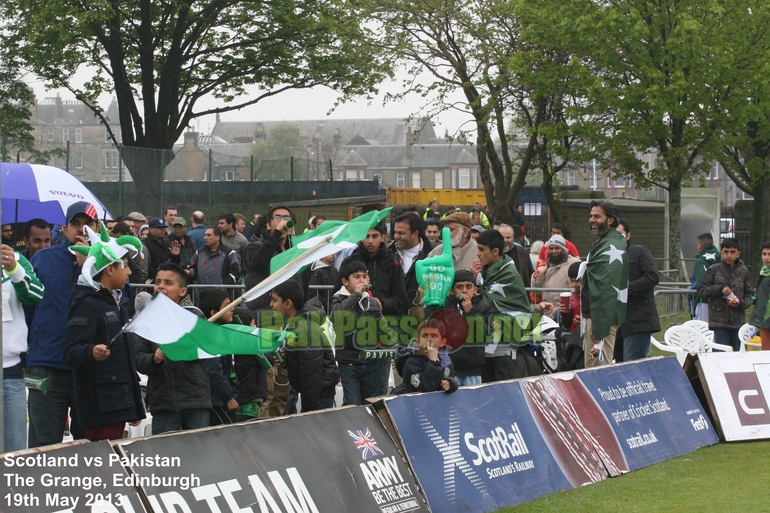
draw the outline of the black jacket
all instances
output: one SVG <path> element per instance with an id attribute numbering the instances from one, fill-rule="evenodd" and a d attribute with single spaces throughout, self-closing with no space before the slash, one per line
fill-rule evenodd
<path id="1" fill-rule="evenodd" d="M 133 335 L 120 333 L 128 318 L 127 309 L 119 308 L 110 292 L 105 289 L 95 290 L 89 286 L 78 285 L 73 290 L 70 302 L 64 356 L 65 363 L 73 368 L 73 379 L 76 410 L 81 427 L 90 428 L 120 422 L 131 422 L 146 418 L 135 364 Z M 93 347 L 100 344 L 108 344 L 111 353 L 105 360 L 97 361 L 92 356 Z"/>
<path id="2" fill-rule="evenodd" d="M 282 252 L 280 248 L 280 237 L 281 233 L 278 229 L 270 233 L 265 230 L 259 238 L 255 234 L 250 240 L 242 255 L 245 286 L 245 290 L 249 290 L 266 278 L 270 275 L 270 265 L 272 258 Z M 265 309 L 269 308 L 270 298 L 270 293 L 267 293 L 249 302 L 248 307 L 253 310 Z"/>
<path id="3" fill-rule="evenodd" d="M 352 254 L 343 261 L 342 265 L 349 260 L 357 259 L 366 265 L 372 285 L 373 296 L 382 302 L 382 313 L 386 315 L 402 315 L 406 314 L 410 305 L 410 300 L 407 295 L 404 283 L 404 274 L 398 256 L 387 250 L 385 243 L 381 243 L 379 250 L 374 257 L 369 257 L 363 246 L 361 242 Z M 338 277 L 334 290 L 341 288 L 341 278 Z"/>
<path id="4" fill-rule="evenodd" d="M 261 403 L 268 398 L 267 375 L 261 364 L 259 358 L 253 355 L 237 355 L 234 357 L 235 363 L 235 370 L 238 380 L 236 387 L 236 392 L 238 397 L 238 401 L 242 404 L 252 402 Z"/>
<path id="5" fill-rule="evenodd" d="M 351 311 L 357 318 L 364 315 L 371 316 L 378 318 L 382 316 L 382 313 L 377 306 L 377 302 L 370 298 L 368 302 L 369 306 L 368 310 L 364 312 L 361 307 L 360 302 L 363 296 L 357 292 L 346 295 L 339 292 L 332 297 L 331 304 L 332 311 L 343 310 Z M 361 350 L 356 347 L 354 341 L 356 336 L 357 330 L 353 330 L 345 334 L 345 342 L 344 347 L 336 350 L 336 359 L 340 364 L 355 365 L 361 365 L 369 363 L 376 360 L 363 360 L 358 358 L 361 354 Z"/>
<path id="6" fill-rule="evenodd" d="M 154 282 L 157 271 L 160 264 L 171 261 L 171 256 L 166 243 L 165 240 L 158 241 L 149 234 L 143 241 L 144 246 L 147 248 L 149 254 L 148 269 L 148 278 Z"/>
<path id="7" fill-rule="evenodd" d="M 745 321 L 745 310 L 751 306 L 754 289 L 751 283 L 751 275 L 748 269 L 739 261 L 731 267 L 723 261 L 707 268 L 705 275 L 698 285 L 697 290 L 701 298 L 708 299 L 709 308 L 709 326 L 712 330 L 716 328 L 739 329 Z M 729 307 L 722 293 L 725 286 L 730 287 L 734 294 L 742 301 L 738 308 Z"/>
<path id="8" fill-rule="evenodd" d="M 398 353 L 396 357 L 396 367 L 403 380 L 390 394 L 395 395 L 417 392 L 429 392 L 441 390 L 441 381 L 445 379 L 449 381 L 450 385 L 449 393 L 456 391 L 459 387 L 459 383 L 454 378 L 453 366 L 442 367 L 438 361 L 432 361 L 425 355 L 416 355 L 409 348 Z"/>
<path id="9" fill-rule="evenodd" d="M 531 287 L 531 280 L 534 269 L 530 258 L 530 254 L 528 250 L 522 246 L 514 244 L 514 247 L 509 250 L 506 254 L 512 259 L 516 268 L 523 279 L 525 288 Z"/>
<path id="10" fill-rule="evenodd" d="M 141 337 L 135 336 L 135 354 L 137 370 L 148 376 L 147 389 L 147 402 L 151 412 L 178 411 L 193 409 L 209 409 L 212 405 L 211 401 L 209 379 L 203 360 L 191 361 L 174 361 L 166 359 L 156 364 L 154 360 L 154 355 L 158 345 Z"/>
<path id="11" fill-rule="evenodd" d="M 430 242 L 426 237 L 422 236 L 421 239 L 423 243 L 422 249 L 415 257 L 409 270 L 404 277 L 404 283 L 407 297 L 410 303 L 415 299 L 419 286 L 416 276 L 416 270 L 415 263 L 420 260 L 425 259 L 433 248 Z M 388 250 L 397 255 L 395 241 L 388 246 Z M 403 264 L 403 263 L 399 257 L 399 261 Z"/>
<path id="12" fill-rule="evenodd" d="M 313 317 L 309 315 L 311 311 L 320 312 L 322 317 L 324 313 L 319 298 L 311 298 L 296 315 L 308 319 L 308 323 L 293 332 L 297 337 L 296 348 L 292 348 L 292 343 L 287 342 L 285 362 L 291 386 L 302 395 L 302 412 L 317 410 L 320 397 L 329 397 L 335 395 L 335 388 L 340 378 L 332 350 L 328 347 L 321 349 L 310 349 L 308 344 L 318 344 L 319 340 L 310 340 L 310 324 Z M 315 333 L 320 333 L 320 326 L 314 326 Z"/>
<path id="13" fill-rule="evenodd" d="M 629 242 L 627 247 L 629 267 L 629 278 L 626 319 L 620 328 L 623 337 L 640 332 L 658 332 L 661 328 L 655 303 L 654 288 L 659 282 L 658 270 L 653 257 L 649 249 L 643 246 Z"/>
<path id="14" fill-rule="evenodd" d="M 333 287 L 336 281 L 338 272 L 336 268 L 332 265 L 327 265 L 323 266 L 317 261 L 298 275 L 297 279 L 302 286 L 305 293 L 305 298 L 309 299 L 316 296 L 320 299 L 325 311 L 330 311 L 331 299 L 334 293 Z M 329 286 L 322 290 L 318 289 L 310 290 L 309 285 Z"/>
<path id="15" fill-rule="evenodd" d="M 169 255 L 170 261 L 179 265 L 184 269 L 188 267 L 197 249 L 194 241 L 187 235 L 183 236 L 184 243 L 182 246 L 181 241 L 177 236 L 172 233 L 164 239 L 164 243 L 169 250 Z M 180 240 L 180 255 L 172 255 L 170 251 L 171 244 L 176 240 Z"/>
<path id="16" fill-rule="evenodd" d="M 481 376 L 482 368 L 485 362 L 485 349 L 484 344 L 477 344 L 483 341 L 477 339 L 473 341 L 478 343 L 474 345 L 465 345 L 456 351 L 450 353 L 450 358 L 452 362 L 455 374 L 460 377 L 475 376 Z M 492 311 L 489 305 L 482 299 L 481 294 L 477 294 L 471 299 L 473 308 L 467 313 L 459 309 L 464 316 L 480 316 L 484 318 L 484 340 L 489 332 L 490 326 L 490 318 Z M 450 298 L 448 298 L 445 306 L 456 308 L 457 303 Z M 473 325 L 471 328 L 477 328 L 476 334 L 479 334 L 480 326 Z"/>

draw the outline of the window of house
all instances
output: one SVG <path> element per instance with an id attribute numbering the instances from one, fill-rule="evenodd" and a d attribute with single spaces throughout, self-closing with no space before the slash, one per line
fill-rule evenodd
<path id="1" fill-rule="evenodd" d="M 76 128 L 75 131 L 75 142 L 79 144 L 83 142 L 82 137 L 82 128 Z"/>
<path id="2" fill-rule="evenodd" d="M 567 173 L 566 182 L 568 186 L 572 186 L 576 185 L 576 170 L 572 169 L 571 169 L 567 171 Z"/>
<path id="3" fill-rule="evenodd" d="M 53 128 L 48 128 L 46 131 L 46 138 L 45 140 L 49 142 L 53 142 L 55 138 L 55 129 Z"/>
<path id="4" fill-rule="evenodd" d="M 83 167 L 83 153 L 81 152 L 76 152 L 75 155 L 75 168 L 78 169 L 82 169 Z"/>
<path id="5" fill-rule="evenodd" d="M 62 131 L 62 141 L 65 143 L 69 142 L 70 138 L 69 133 L 69 128 L 63 128 Z"/>
<path id="6" fill-rule="evenodd" d="M 457 188 L 457 169 L 452 169 L 451 172 L 451 187 L 453 188 Z"/>
<path id="7" fill-rule="evenodd" d="M 458 171 L 459 180 L 458 187 L 461 189 L 466 189 L 470 188 L 470 169 L 466 168 L 460 168 Z"/>
<path id="8" fill-rule="evenodd" d="M 434 188 L 440 189 L 443 188 L 443 171 L 436 171 L 434 174 Z"/>
<path id="9" fill-rule="evenodd" d="M 478 189 L 477 180 L 477 170 L 474 168 L 472 171 L 472 188 L 476 189 L 477 187 Z"/>
<path id="10" fill-rule="evenodd" d="M 405 187 L 405 173 L 403 172 L 397 172 L 396 175 L 396 187 L 400 187 L 401 188 Z"/>
<path id="11" fill-rule="evenodd" d="M 109 131 L 105 128 L 104 135 L 104 142 L 107 143 L 111 142 Z"/>
<path id="12" fill-rule="evenodd" d="M 589 175 L 589 188 L 593 190 L 597 189 L 598 184 L 597 183 L 597 173 L 595 163 L 595 159 L 592 163 L 591 169 Z"/>
<path id="13" fill-rule="evenodd" d="M 719 162 L 715 160 L 710 170 L 709 176 L 708 178 L 712 180 L 718 180 L 719 178 Z"/>
<path id="14" fill-rule="evenodd" d="M 118 166 L 118 152 L 110 150 L 105 152 L 105 169 L 116 169 Z"/>
<path id="15" fill-rule="evenodd" d="M 357 179 L 357 171 L 355 170 L 347 170 L 346 173 L 346 181 L 356 181 Z"/>
<path id="16" fill-rule="evenodd" d="M 225 171 L 225 181 L 234 181 L 235 179 L 235 170 Z"/>
<path id="17" fill-rule="evenodd" d="M 420 188 L 421 186 L 421 174 L 418 170 L 417 172 L 412 172 L 412 187 L 415 188 Z"/>
<path id="18" fill-rule="evenodd" d="M 624 177 L 616 177 L 615 181 L 614 182 L 614 187 L 617 188 L 624 188 L 626 185 L 626 181 Z"/>

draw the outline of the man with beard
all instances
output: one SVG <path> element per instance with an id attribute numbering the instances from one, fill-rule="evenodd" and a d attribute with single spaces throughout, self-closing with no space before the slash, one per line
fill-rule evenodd
<path id="1" fill-rule="evenodd" d="M 599 237 L 589 254 L 582 270 L 581 309 L 584 322 L 584 331 L 585 368 L 595 367 L 612 363 L 616 333 L 620 325 L 625 321 L 628 292 L 628 260 L 626 239 L 615 229 L 619 224 L 618 210 L 614 204 L 606 200 L 592 200 L 589 222 L 591 233 Z"/>
<path id="2" fill-rule="evenodd" d="M 453 263 L 455 271 L 462 270 L 471 270 L 471 266 L 474 261 L 478 260 L 476 243 L 470 236 L 471 223 L 470 216 L 466 213 L 460 211 L 442 218 L 441 224 L 450 229 L 452 247 Z M 440 244 L 427 255 L 431 257 L 442 254 L 444 244 Z"/>
<path id="3" fill-rule="evenodd" d="M 571 281 L 568 275 L 568 270 L 571 265 L 576 262 L 580 262 L 580 260 L 568 254 L 566 242 L 563 236 L 559 235 L 553 235 L 546 244 L 548 257 L 547 260 L 547 266 L 538 267 L 533 277 L 532 287 L 541 288 L 571 288 Z M 542 294 L 543 301 L 551 303 L 554 305 L 553 311 L 550 316 L 556 319 L 559 312 L 560 304 L 559 292 L 547 292 Z"/>

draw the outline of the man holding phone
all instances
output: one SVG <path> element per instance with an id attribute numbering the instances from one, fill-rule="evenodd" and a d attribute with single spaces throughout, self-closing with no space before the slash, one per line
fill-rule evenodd
<path id="1" fill-rule="evenodd" d="M 99 228 L 96 208 L 87 202 L 79 201 L 70 206 L 66 213 L 66 224 L 61 227 L 66 242 L 40 250 L 33 256 L 31 263 L 36 275 L 45 288 L 46 293 L 40 303 L 34 307 L 29 332 L 28 375 L 51 379 L 51 387 L 45 395 L 42 391 L 30 389 L 28 402 L 29 416 L 29 447 L 33 448 L 62 442 L 69 408 L 74 408 L 74 397 L 72 371 L 64 362 L 65 339 L 71 290 L 77 282 L 85 256 L 71 254 L 69 245 L 89 245 L 84 235 L 85 225 L 97 232 Z M 73 421 L 69 428 L 75 439 L 85 438 L 85 432 L 77 426 L 75 412 L 69 412 Z"/>

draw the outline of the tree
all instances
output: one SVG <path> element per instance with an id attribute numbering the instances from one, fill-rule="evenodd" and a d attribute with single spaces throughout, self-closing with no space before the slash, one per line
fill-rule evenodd
<path id="1" fill-rule="evenodd" d="M 700 0 L 664 0 L 656 3 L 643 0 L 621 0 L 599 3 L 588 0 L 562 0 L 544 1 L 525 0 L 540 28 L 532 27 L 530 34 L 537 36 L 534 41 L 554 50 L 569 52 L 584 70 L 580 84 L 587 93 L 584 101 L 571 110 L 570 117 L 575 120 L 581 134 L 596 149 L 598 157 L 619 176 L 633 176 L 638 183 L 659 186 L 668 190 L 670 207 L 669 230 L 669 267 L 676 270 L 680 268 L 681 187 L 708 166 L 707 151 L 715 136 L 716 125 L 704 121 L 704 103 L 718 90 L 722 106 L 740 72 L 740 66 L 730 69 L 728 63 L 737 61 L 732 57 L 733 29 L 738 30 L 744 13 L 741 2 L 719 3 Z M 648 170 L 637 154 L 650 149 L 657 151 L 657 164 Z M 595 116 L 594 120 L 586 120 L 587 115 Z"/>
<path id="2" fill-rule="evenodd" d="M 389 71 L 375 49 L 368 46 L 370 32 L 361 21 L 356 1 L 329 0 L 265 1 L 220 0 L 85 0 L 74 3 L 45 0 L 7 0 L 0 8 L 6 24 L 2 39 L 3 49 L 44 80 L 48 87 L 67 89 L 89 106 L 114 134 L 119 126 L 124 148 L 123 155 L 135 181 L 143 210 L 158 211 L 158 197 L 151 193 L 160 189 L 163 163 L 171 160 L 173 144 L 195 117 L 241 109 L 286 90 L 326 85 L 346 95 L 369 94 Z M 103 92 L 113 92 L 118 104 L 120 120 L 105 119 L 95 99 Z M 211 95 L 222 102 L 219 107 L 196 111 L 201 98 Z M 75 83 L 76 73 L 91 69 L 93 75 L 81 88 Z M 259 93 L 245 97 L 247 86 L 259 86 Z"/>
<path id="3" fill-rule="evenodd" d="M 303 156 L 304 150 L 301 143 L 299 126 L 285 122 L 277 125 L 268 133 L 266 139 L 258 141 L 252 145 L 251 150 L 255 165 L 255 171 L 254 178 L 258 180 L 291 180 L 290 162 L 291 158 L 297 159 Z M 298 166 L 294 165 L 297 170 Z"/>
<path id="4" fill-rule="evenodd" d="M 4 163 L 16 160 L 17 155 L 23 156 L 24 160 L 34 163 L 47 163 L 52 155 L 62 156 L 65 152 L 61 149 L 55 150 L 41 151 L 35 148 L 35 138 L 30 121 L 32 116 L 30 108 L 34 103 L 34 93 L 21 79 L 21 73 L 17 63 L 0 52 L 0 157 Z"/>
<path id="5" fill-rule="evenodd" d="M 562 117 L 560 81 L 542 79 L 551 72 L 564 73 L 564 68 L 551 66 L 560 56 L 546 53 L 519 40 L 519 24 L 514 14 L 516 3 L 503 0 L 475 0 L 471 2 L 427 0 L 371 0 L 371 15 L 381 26 L 379 43 L 397 60 L 405 65 L 413 78 L 405 84 L 404 92 L 391 97 L 397 99 L 409 94 L 435 95 L 436 99 L 426 107 L 429 116 L 450 109 L 460 109 L 469 114 L 471 129 L 455 134 L 454 139 L 465 142 L 474 130 L 480 176 L 492 217 L 505 222 L 513 222 L 516 199 L 530 171 L 538 165 L 545 170 L 544 176 L 553 177 L 554 170 L 551 164 L 557 153 L 563 163 L 569 159 L 569 151 L 555 151 L 556 147 L 571 139 Z M 450 100 L 452 93 L 462 91 L 466 103 L 458 105 Z M 421 84 L 417 76 L 425 73 L 432 77 L 429 84 Z M 538 74 L 529 71 L 532 64 L 541 68 Z M 505 130 L 512 119 L 515 131 Z M 551 206 L 558 211 L 556 202 Z"/>

